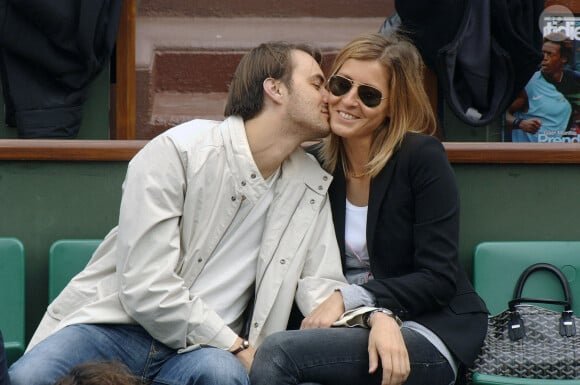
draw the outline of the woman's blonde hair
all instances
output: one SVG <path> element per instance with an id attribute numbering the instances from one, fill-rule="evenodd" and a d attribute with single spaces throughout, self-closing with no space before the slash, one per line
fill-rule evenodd
<path id="1" fill-rule="evenodd" d="M 402 141 L 407 132 L 418 132 L 432 135 L 436 129 L 436 120 L 424 88 L 423 78 L 424 72 L 424 64 L 419 53 L 413 44 L 400 34 L 393 34 L 386 36 L 376 33 L 359 36 L 346 45 L 338 54 L 331 69 L 331 76 L 337 73 L 345 62 L 350 59 L 369 61 L 377 61 L 384 66 L 388 81 L 388 110 L 390 114 L 381 127 L 376 128 L 365 173 L 372 177 L 376 176 L 386 164 Z M 332 133 L 320 144 L 320 151 L 323 167 L 330 172 L 334 172 L 340 155 L 345 173 L 350 169 L 344 150 L 344 146 L 340 137 Z"/>

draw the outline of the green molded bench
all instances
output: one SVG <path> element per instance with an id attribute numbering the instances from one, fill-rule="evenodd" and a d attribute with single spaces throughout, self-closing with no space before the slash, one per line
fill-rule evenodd
<path id="1" fill-rule="evenodd" d="M 6 355 L 8 366 L 16 360 L 23 354 L 25 346 L 25 256 L 23 244 L 17 238 L 0 238 L 0 329 L 3 335 Z"/>
<path id="2" fill-rule="evenodd" d="M 473 277 L 474 287 L 486 303 L 491 315 L 498 314 L 507 308 L 508 302 L 512 298 L 516 282 L 521 273 L 529 266 L 535 263 L 542 262 L 550 263 L 561 269 L 568 279 L 571 288 L 573 299 L 573 310 L 580 315 L 580 241 L 519 241 L 517 242 L 486 242 L 476 245 L 474 256 Z M 524 296 L 546 298 L 553 296 L 557 299 L 563 298 L 562 289 L 557 279 L 547 272 L 539 272 L 533 274 L 527 282 L 524 291 Z M 557 310 L 562 307 L 552 307 Z"/>
<path id="3" fill-rule="evenodd" d="M 49 275 L 48 279 L 49 289 L 49 302 L 55 299 L 75 275 L 85 267 L 96 249 L 102 241 L 102 239 L 62 239 L 54 242 L 51 246 L 49 254 Z"/>
<path id="4" fill-rule="evenodd" d="M 580 249 L 580 241 L 519 241 L 515 242 L 485 242 L 477 245 L 474 252 L 473 281 L 475 289 L 486 303 L 491 315 L 497 314 L 507 309 L 509 300 L 513 297 L 516 282 L 520 275 L 528 266 L 540 262 L 550 263 L 561 269 L 567 278 L 571 288 L 572 294 L 573 308 L 576 314 L 580 314 Z M 553 298 L 558 299 L 563 298 L 563 292 L 560 284 L 554 276 L 548 272 L 539 271 L 530 276 L 526 283 L 523 293 L 525 297 Z M 473 385 L 580 385 L 580 380 L 551 380 L 516 378 L 475 373 L 473 377 Z M 561 311 L 563 307 L 546 305 L 545 307 Z"/>
<path id="5" fill-rule="evenodd" d="M 473 384 L 482 385 L 580 385 L 580 380 L 559 380 L 555 382 L 554 380 L 540 379 L 528 379 L 508 377 L 499 376 L 476 373 L 473 377 Z"/>

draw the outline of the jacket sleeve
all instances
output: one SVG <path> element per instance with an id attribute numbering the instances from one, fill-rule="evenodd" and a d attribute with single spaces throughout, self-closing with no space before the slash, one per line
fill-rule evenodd
<path id="1" fill-rule="evenodd" d="M 187 187 L 185 163 L 172 140 L 167 136 L 162 135 L 152 141 L 134 157 L 129 166 L 123 189 L 119 221 L 117 271 L 120 301 L 126 312 L 156 339 L 174 349 L 191 349 L 200 344 L 206 344 L 225 349 L 233 344 L 237 336 L 213 310 L 207 307 L 201 298 L 191 295 L 182 278 L 176 273 L 181 263 L 181 243 L 180 224 Z"/>
<path id="2" fill-rule="evenodd" d="M 347 285 L 346 280 L 343 274 L 339 250 L 336 239 L 328 197 L 326 196 L 316 221 L 312 224 L 313 230 L 309 239 L 309 246 L 304 266 L 298 284 L 296 298 L 296 302 L 303 315 L 307 315 L 328 297 L 334 290 Z"/>
<path id="3" fill-rule="evenodd" d="M 394 271 L 374 271 L 375 278 L 362 286 L 375 296 L 379 306 L 386 307 L 397 313 L 403 319 L 408 319 L 417 315 L 435 310 L 447 305 L 456 293 L 459 264 L 458 259 L 459 215 L 459 198 L 455 178 L 441 143 L 437 139 L 428 137 L 411 145 L 411 151 L 403 149 L 399 161 L 396 179 L 393 183 L 406 186 L 392 204 L 397 206 L 392 210 L 398 213 L 397 220 L 409 223 L 397 223 L 398 230 L 393 227 L 387 230 L 379 228 L 377 232 L 384 231 L 401 232 L 387 236 L 393 242 L 389 245 L 373 245 L 374 250 L 395 249 L 400 255 L 390 255 L 398 261 L 376 261 L 382 266 L 390 266 Z M 392 223 L 394 218 L 385 219 Z M 385 199 L 392 198 L 388 194 Z"/>

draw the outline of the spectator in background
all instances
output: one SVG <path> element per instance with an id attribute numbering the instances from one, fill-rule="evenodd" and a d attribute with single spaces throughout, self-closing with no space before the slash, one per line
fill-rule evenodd
<path id="1" fill-rule="evenodd" d="M 573 44 L 572 40 L 561 33 L 552 33 L 544 37 L 544 48 L 554 53 L 553 55 L 556 59 L 556 63 L 554 66 L 554 71 L 546 71 L 546 79 L 555 86 L 557 90 L 563 94 L 570 104 L 572 109 L 571 116 L 567 126 L 568 135 L 575 137 L 580 133 L 580 129 L 577 125 L 580 121 L 580 72 L 575 71 L 572 66 L 573 60 Z M 560 70 L 559 60 L 564 62 L 564 67 Z M 551 66 L 548 61 L 546 67 Z M 544 62 L 542 62 L 542 67 L 544 66 Z"/>
<path id="2" fill-rule="evenodd" d="M 133 376 L 126 366 L 119 362 L 112 361 L 102 362 L 94 361 L 78 365 L 72 368 L 68 374 L 57 381 L 53 385 L 136 385 L 140 384 L 137 377 Z"/>
<path id="3" fill-rule="evenodd" d="M 558 142 L 571 141 L 567 136 L 574 125 L 573 108 L 578 109 L 579 85 L 579 75 L 574 71 L 565 67 L 570 60 L 572 51 L 571 41 L 564 35 L 555 33 L 546 36 L 542 47 L 543 59 L 541 63 L 541 69 L 535 73 L 528 82 L 525 88 L 511 105 L 506 114 L 507 129 L 511 131 L 512 142 Z"/>

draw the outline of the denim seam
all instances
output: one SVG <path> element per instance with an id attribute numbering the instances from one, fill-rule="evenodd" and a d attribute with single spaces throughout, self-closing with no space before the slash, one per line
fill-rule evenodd
<path id="1" fill-rule="evenodd" d="M 152 339 L 150 346 L 149 352 L 148 354 L 146 363 L 143 369 L 143 372 L 141 376 L 141 381 L 144 383 L 150 380 L 148 375 L 150 371 L 151 364 L 152 362 L 155 358 L 154 356 L 156 355 L 158 351 L 155 345 L 155 340 Z"/>

